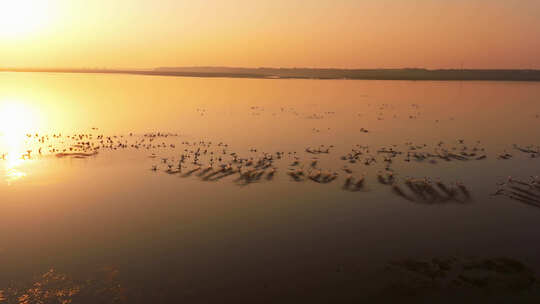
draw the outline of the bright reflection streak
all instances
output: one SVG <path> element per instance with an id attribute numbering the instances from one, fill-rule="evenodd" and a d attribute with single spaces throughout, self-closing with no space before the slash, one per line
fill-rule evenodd
<path id="1" fill-rule="evenodd" d="M 25 172 L 20 171 L 19 167 L 25 162 L 19 152 L 21 150 L 21 146 L 19 143 L 20 139 L 13 139 L 16 137 L 9 135 L 5 135 L 1 137 L 2 147 L 8 147 L 7 152 L 2 152 L 4 155 L 3 165 L 5 173 L 5 180 L 7 181 L 8 185 L 12 182 L 20 179 L 26 176 Z"/>
<path id="2" fill-rule="evenodd" d="M 19 160 L 8 160 L 7 164 L 5 166 L 5 178 L 8 185 L 12 184 L 11 183 L 24 177 L 27 175 L 25 172 L 19 170 L 18 168 L 21 164 L 23 160 L 21 159 L 17 159 Z"/>
<path id="3" fill-rule="evenodd" d="M 9 184 L 14 181 L 22 178 L 26 176 L 25 172 L 20 171 L 20 167 L 24 161 L 23 156 L 26 151 L 25 136 L 26 132 L 31 132 L 36 126 L 36 118 L 32 111 L 25 107 L 22 103 L 10 102 L 2 102 L 0 105 L 0 156 L 2 156 L 6 182 Z"/>

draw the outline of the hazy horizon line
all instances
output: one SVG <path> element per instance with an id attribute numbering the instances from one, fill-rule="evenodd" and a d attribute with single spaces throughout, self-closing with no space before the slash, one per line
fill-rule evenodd
<path id="1" fill-rule="evenodd" d="M 218 78 L 298 79 L 339 79 L 362 80 L 403 80 L 466 81 L 531 81 L 540 82 L 540 70 L 488 69 L 439 69 L 433 70 L 422 68 L 376 69 L 355 69 L 289 68 L 246 68 L 201 66 L 197 67 L 191 67 L 160 67 L 148 69 L 121 69 L 99 68 L 0 68 L 0 72 L 57 73 L 102 74 L 127 74 L 153 76 Z"/>
<path id="2" fill-rule="evenodd" d="M 101 67 L 97 66 L 93 67 L 54 66 L 0 66 L 0 71 L 13 70 L 51 70 L 55 69 L 62 70 L 110 70 L 145 71 L 149 71 L 159 69 L 174 69 L 197 68 L 216 68 L 239 69 L 250 69 L 254 70 L 259 69 L 273 69 L 292 70 L 296 69 L 313 70 L 340 70 L 344 71 L 365 70 L 406 70 L 447 71 L 500 71 L 540 71 L 540 67 L 536 68 L 505 68 L 499 67 L 479 68 L 457 67 L 434 68 L 430 67 L 413 67 L 409 66 L 397 67 L 349 67 L 345 68 L 337 67 L 321 67 L 299 66 L 292 67 L 280 66 L 256 66 L 258 67 L 240 66 L 214 65 L 172 65 L 170 66 L 164 65 L 149 67 Z"/>

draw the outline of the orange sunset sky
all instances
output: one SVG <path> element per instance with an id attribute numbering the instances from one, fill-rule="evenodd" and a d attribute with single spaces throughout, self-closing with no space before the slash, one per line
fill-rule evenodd
<path id="1" fill-rule="evenodd" d="M 437 68 L 458 68 L 462 65 L 467 68 L 540 68 L 540 0 L 245 0 L 13 0 L 0 0 L 0 67 L 30 67 L 147 68 L 159 66 L 193 66 L 208 65 L 231 66 L 374 68 L 418 67 Z"/>

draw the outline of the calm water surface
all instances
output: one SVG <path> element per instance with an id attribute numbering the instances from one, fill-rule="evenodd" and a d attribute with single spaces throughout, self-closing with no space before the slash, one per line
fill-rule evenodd
<path id="1" fill-rule="evenodd" d="M 215 79 L 101 75 L 5 73 L 0 75 L 0 154 L 6 154 L 0 165 L 0 288 L 55 269 L 76 278 L 84 278 L 97 269 L 110 269 L 133 301 L 185 299 L 189 303 L 267 298 L 289 300 L 309 294 L 330 297 L 356 291 L 391 260 L 456 256 L 509 257 L 540 271 L 540 208 L 491 194 L 510 176 L 525 180 L 540 173 L 540 159 L 514 149 L 514 145 L 537 150 L 540 145 L 540 83 L 479 82 L 445 82 Z M 178 160 L 184 149 L 195 150 L 201 141 L 210 142 L 216 159 L 225 148 L 227 161 L 231 152 L 254 160 L 266 153 L 284 152 L 283 158 L 275 161 L 276 177 L 245 185 L 235 182 L 235 175 L 209 182 L 196 175 L 167 174 L 162 158 Z M 377 181 L 377 174 L 390 165 L 378 151 L 385 147 L 405 152 L 394 158 L 390 167 L 400 182 L 409 177 L 464 183 L 472 196 L 467 202 L 428 203 L 407 201 Z M 50 148 L 66 145 L 68 139 L 52 139 L 46 144 L 24 134 L 87 134 L 113 136 L 114 141 L 134 144 L 153 131 L 178 135 L 158 138 L 153 142 L 164 147 L 102 149 L 92 158 L 56 157 Z M 488 158 L 468 161 L 404 161 L 411 145 L 425 152 L 441 147 L 474 150 Z M 305 170 L 339 174 L 334 182 L 293 181 L 286 173 L 296 159 Z M 363 191 L 343 191 L 347 166 L 355 177 L 366 176 Z M 365 145 L 363 156 L 355 164 L 340 158 Z M 308 154 L 305 149 L 322 147 L 330 153 Z M 375 163 L 363 164 L 370 154 L 377 158 Z M 211 157 L 207 155 L 200 160 L 207 167 Z M 511 159 L 499 159 L 505 153 L 513 155 Z M 186 162 L 185 172 L 195 166 Z M 20 158 L 31 149 L 30 157 Z"/>

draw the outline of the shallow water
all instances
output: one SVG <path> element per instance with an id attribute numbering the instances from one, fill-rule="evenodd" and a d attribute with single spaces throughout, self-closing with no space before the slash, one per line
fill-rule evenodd
<path id="1" fill-rule="evenodd" d="M 0 281 L 5 287 L 14 281 L 26 281 L 53 268 L 77 278 L 84 278 L 97 269 L 114 269 L 128 296 L 141 301 L 181 299 L 199 303 L 222 299 L 292 299 L 310 295 L 354 297 L 355 285 L 367 286 L 372 274 L 392 260 L 454 256 L 509 257 L 540 271 L 540 208 L 493 194 L 509 176 L 525 180 L 539 174 L 540 158 L 514 149 L 514 145 L 538 151 L 540 135 L 540 83 L 519 82 L 436 82 L 319 80 L 219 79 L 100 75 L 0 73 L 0 109 L 18 109 L 4 114 L 0 137 L 0 180 Z M 180 174 L 167 174 L 162 158 L 175 165 L 183 154 L 192 156 L 198 147 L 209 151 L 198 160 L 205 169 L 214 156 L 214 168 L 232 161 L 231 153 L 256 160 L 266 153 L 273 155 L 274 179 L 263 177 L 250 183 L 238 180 L 238 174 L 212 181 L 196 172 L 188 177 L 183 175 L 197 166 L 187 159 Z M 411 202 L 395 194 L 390 186 L 379 183 L 376 176 L 388 167 L 403 190 L 406 178 L 440 180 L 449 186 L 460 182 L 470 191 L 471 199 L 436 201 L 416 198 Z M 101 146 L 95 157 L 55 157 L 78 141 L 91 141 L 99 146 L 99 135 L 111 138 L 115 148 Z M 405 160 L 408 153 L 441 151 L 476 153 L 466 160 L 432 158 Z M 307 172 L 337 173 L 336 179 L 327 183 L 315 182 L 303 175 L 297 183 L 286 172 L 301 167 Z M 342 189 L 348 174 L 343 168 L 351 169 L 353 178 L 365 177 L 365 186 L 357 192 Z M 390 163 L 384 161 L 383 148 L 399 151 Z M 353 163 L 346 157 L 353 149 L 364 153 Z M 92 134 L 91 138 L 67 139 L 72 134 Z M 326 151 L 330 153 L 310 154 L 305 148 Z M 509 160 L 499 158 L 506 153 L 513 155 Z M 171 136 L 147 137 L 161 132 Z M 38 140 L 47 134 L 50 138 L 43 143 Z M 274 153 L 284 152 L 280 160 Z M 372 156 L 376 161 L 365 164 Z"/>

